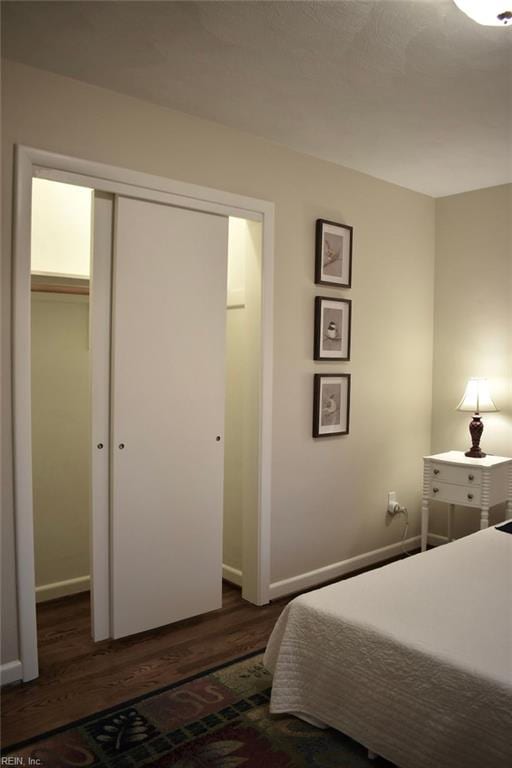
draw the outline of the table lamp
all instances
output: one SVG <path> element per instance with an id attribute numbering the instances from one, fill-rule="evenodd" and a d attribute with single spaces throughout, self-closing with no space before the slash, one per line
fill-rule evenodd
<path id="1" fill-rule="evenodd" d="M 480 417 L 480 413 L 498 411 L 489 393 L 488 380 L 484 378 L 470 378 L 468 382 L 462 399 L 458 405 L 456 410 L 473 412 L 473 417 L 469 426 L 472 442 L 472 447 L 465 454 L 465 456 L 475 458 L 483 458 L 487 455 L 480 449 L 480 441 L 483 430 L 483 424 Z"/>

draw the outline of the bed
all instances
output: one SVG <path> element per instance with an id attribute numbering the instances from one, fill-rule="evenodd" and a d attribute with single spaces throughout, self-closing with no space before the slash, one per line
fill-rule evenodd
<path id="1" fill-rule="evenodd" d="M 336 728 L 401 768 L 512 768 L 512 535 L 490 528 L 459 540 L 298 597 L 287 606 L 274 628 L 265 653 L 265 665 L 273 674 L 271 713 L 292 713 L 317 726 Z"/>

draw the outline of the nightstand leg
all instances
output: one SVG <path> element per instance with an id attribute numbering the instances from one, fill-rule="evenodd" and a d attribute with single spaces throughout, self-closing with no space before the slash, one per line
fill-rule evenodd
<path id="1" fill-rule="evenodd" d="M 512 464 L 510 464 L 508 472 L 508 497 L 506 505 L 506 519 L 512 519 Z"/>
<path id="2" fill-rule="evenodd" d="M 480 530 L 488 528 L 489 523 L 490 492 L 490 473 L 484 469 L 482 473 L 481 502 Z"/>
<path id="3" fill-rule="evenodd" d="M 448 520 L 448 540 L 449 542 L 453 541 L 453 529 L 454 515 L 455 505 L 450 503 L 449 507 Z"/>
<path id="4" fill-rule="evenodd" d="M 423 498 L 422 502 L 421 513 L 421 552 L 426 551 L 427 547 L 428 528 L 429 518 L 429 503 L 427 498 Z"/>

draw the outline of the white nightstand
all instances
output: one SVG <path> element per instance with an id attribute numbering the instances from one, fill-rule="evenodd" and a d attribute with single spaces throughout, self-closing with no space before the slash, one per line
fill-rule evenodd
<path id="1" fill-rule="evenodd" d="M 429 501 L 434 500 L 449 504 L 448 540 L 452 540 L 454 506 L 458 505 L 481 509 L 480 529 L 488 527 L 489 509 L 496 504 L 507 501 L 507 518 L 512 516 L 512 458 L 501 457 L 489 455 L 481 459 L 468 458 L 461 451 L 450 451 L 435 455 L 424 457 L 424 471 L 421 528 L 421 550 L 425 550 L 427 545 L 429 510 Z"/>

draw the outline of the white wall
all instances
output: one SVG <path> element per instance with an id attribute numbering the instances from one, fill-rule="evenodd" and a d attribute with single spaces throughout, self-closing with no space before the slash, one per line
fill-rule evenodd
<path id="1" fill-rule="evenodd" d="M 7 61 L 3 72 L 4 252 L 3 275 L 4 301 L 3 365 L 9 365 L 10 232 L 13 146 L 16 142 L 274 201 L 276 206 L 272 521 L 272 581 L 283 579 L 396 542 L 402 533 L 400 524 L 384 525 L 388 489 L 396 490 L 411 512 L 411 534 L 417 533 L 423 455 L 430 450 L 435 204 L 430 198 L 344 168 L 300 154 L 245 133 L 69 79 Z M 354 225 L 353 288 L 351 292 L 314 287 L 314 229 L 317 216 Z M 314 295 L 350 296 L 353 300 L 352 362 L 323 365 L 312 361 Z M 313 441 L 311 434 L 314 371 L 350 371 L 352 375 L 352 415 L 350 436 Z M 11 458 L 7 453 L 5 495 L 5 606 L 4 661 L 17 657 L 14 599 Z M 10 392 L 4 390 L 2 434 L 5 448 L 10 453 Z"/>
<path id="2" fill-rule="evenodd" d="M 88 588 L 89 562 L 90 401 L 89 394 L 88 297 L 62 294 L 32 293 L 32 422 L 34 521 L 36 585 L 39 589 L 38 599 L 49 599 Z"/>
<path id="3" fill-rule="evenodd" d="M 433 393 L 432 451 L 467 450 L 471 443 L 468 430 L 471 414 L 454 410 L 463 394 L 467 379 L 473 376 L 488 378 L 493 399 L 500 411 L 483 415 L 484 430 L 481 445 L 485 452 L 507 456 L 512 456 L 512 185 L 505 185 L 438 199 L 436 205 L 437 231 L 435 291 L 435 328 Z M 479 510 L 458 510 L 455 517 L 455 536 L 478 529 Z M 441 534 L 446 533 L 446 516 L 442 506 L 432 517 L 432 530 Z M 501 507 L 491 512 L 491 521 L 502 519 L 505 510 Z"/>
<path id="4" fill-rule="evenodd" d="M 33 273 L 62 275 L 88 278 L 90 274 L 92 195 L 91 189 L 40 179 L 34 179 L 32 194 L 32 222 L 31 267 Z"/>

